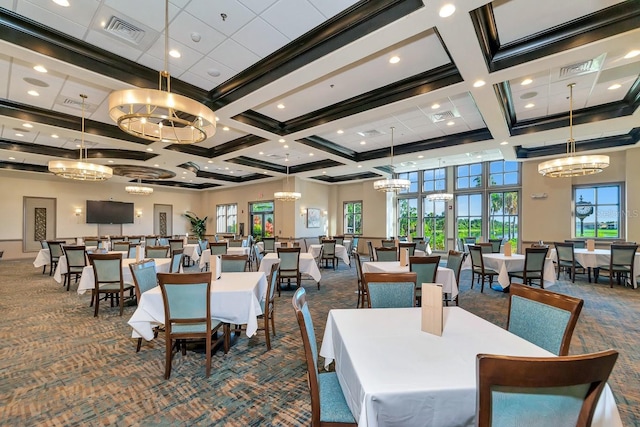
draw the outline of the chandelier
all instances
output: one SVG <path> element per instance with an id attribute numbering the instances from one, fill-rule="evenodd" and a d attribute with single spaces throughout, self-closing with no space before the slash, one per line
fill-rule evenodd
<path id="1" fill-rule="evenodd" d="M 88 95 L 81 94 L 79 95 L 82 99 L 82 115 L 81 138 L 80 152 L 78 161 L 66 160 L 53 160 L 48 162 L 48 170 L 58 176 L 69 179 L 88 181 L 100 181 L 108 179 L 113 176 L 112 168 L 102 165 L 90 163 L 85 161 L 87 157 L 87 152 L 84 143 L 84 137 L 85 125 L 84 121 L 85 105 L 85 100 Z"/>
<path id="2" fill-rule="evenodd" d="M 110 116 L 124 132 L 147 140 L 183 144 L 197 143 L 213 136 L 216 130 L 216 117 L 213 111 L 201 103 L 187 97 L 170 92 L 170 76 L 168 64 L 169 47 L 168 0 L 165 0 L 165 37 L 164 70 L 159 73 L 159 89 L 131 89 L 116 91 L 109 96 L 109 112 Z"/>
<path id="3" fill-rule="evenodd" d="M 136 185 L 129 185 L 125 187 L 125 191 L 130 194 L 135 195 L 149 195 L 153 193 L 153 189 L 154 188 L 141 185 L 141 180 L 139 177 Z"/>
<path id="4" fill-rule="evenodd" d="M 411 184 L 409 180 L 396 178 L 389 178 L 385 179 L 374 181 L 374 189 L 384 192 L 396 192 L 406 190 L 408 190 Z M 394 168 L 393 164 L 394 148 L 394 127 L 391 127 L 391 169 L 393 174 Z"/>
<path id="5" fill-rule="evenodd" d="M 554 177 L 571 177 L 589 175 L 602 172 L 604 168 L 609 167 L 609 156 L 605 155 L 587 155 L 575 156 L 575 141 L 573 137 L 573 89 L 575 82 L 568 85 L 570 92 L 570 137 L 567 141 L 567 156 L 562 158 L 550 160 L 543 162 L 538 165 L 538 172 L 544 176 Z"/>
<path id="6" fill-rule="evenodd" d="M 285 201 L 287 202 L 291 201 L 295 201 L 301 198 L 301 193 L 297 192 L 285 191 L 279 192 L 274 192 L 274 199 L 280 201 Z M 286 188 L 289 188 L 289 167 L 287 164 L 286 169 Z M 288 162 L 290 160 L 288 158 L 289 154 L 286 154 L 285 162 Z"/>
<path id="7" fill-rule="evenodd" d="M 453 200 L 453 194 L 443 191 L 441 192 L 437 192 L 431 193 L 426 195 L 425 198 L 430 201 L 449 201 Z M 441 167 L 441 159 L 439 159 L 438 168 L 439 170 Z"/>

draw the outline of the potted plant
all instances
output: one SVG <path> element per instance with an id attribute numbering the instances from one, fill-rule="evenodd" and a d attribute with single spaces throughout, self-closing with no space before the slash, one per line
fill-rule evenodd
<path id="1" fill-rule="evenodd" d="M 199 240 L 203 239 L 206 233 L 206 222 L 208 215 L 201 219 L 195 213 L 188 211 L 182 215 L 188 218 L 191 224 L 191 230 Z"/>

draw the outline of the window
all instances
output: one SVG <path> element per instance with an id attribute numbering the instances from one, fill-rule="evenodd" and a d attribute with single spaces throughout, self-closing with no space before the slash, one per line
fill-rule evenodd
<path id="1" fill-rule="evenodd" d="M 274 237 L 274 204 L 273 200 L 268 202 L 258 202 L 250 204 L 251 226 L 251 234 L 255 237 Z"/>
<path id="2" fill-rule="evenodd" d="M 518 191 L 509 191 L 505 192 L 493 192 L 489 194 L 489 239 L 497 239 L 501 238 L 511 243 L 512 247 L 517 247 L 518 229 Z"/>
<path id="3" fill-rule="evenodd" d="M 444 191 L 446 187 L 446 174 L 444 168 L 440 168 L 436 169 L 428 170 L 423 171 L 423 192 L 429 193 L 439 191 Z"/>
<path id="4" fill-rule="evenodd" d="M 343 207 L 344 212 L 343 233 L 348 234 L 354 234 L 358 235 L 362 234 L 362 201 L 357 201 L 353 202 L 344 202 Z"/>
<path id="5" fill-rule="evenodd" d="M 400 236 L 417 236 L 418 214 L 418 198 L 406 198 L 398 200 L 398 232 Z"/>
<path id="6" fill-rule="evenodd" d="M 620 202 L 622 189 L 620 184 L 608 185 L 574 187 L 574 194 L 575 232 L 575 237 L 598 238 L 620 238 L 621 234 L 620 228 L 622 219 Z"/>
<path id="7" fill-rule="evenodd" d="M 462 165 L 456 167 L 456 189 L 465 189 L 478 188 L 483 185 L 482 180 L 482 163 L 473 163 L 475 164 Z"/>
<path id="8" fill-rule="evenodd" d="M 446 248 L 445 229 L 446 209 L 447 203 L 443 201 L 431 201 L 424 198 L 423 201 L 423 236 L 430 239 L 430 245 L 434 251 L 444 251 Z"/>
<path id="9" fill-rule="evenodd" d="M 217 227 L 216 229 L 218 233 L 237 233 L 237 204 L 230 204 L 228 205 L 217 205 L 216 210 L 217 219 L 216 221 Z"/>
<path id="10" fill-rule="evenodd" d="M 408 180 L 410 181 L 410 186 L 408 190 L 404 191 L 400 191 L 401 195 L 403 193 L 414 193 L 418 192 L 419 188 L 418 183 L 419 176 L 418 172 L 409 172 L 405 173 L 400 173 L 398 174 L 398 178 Z"/>
<path id="11" fill-rule="evenodd" d="M 511 161 L 505 161 L 502 160 L 496 161 L 489 162 L 489 187 L 498 186 L 515 186 L 519 184 L 519 162 Z"/>
<path id="12" fill-rule="evenodd" d="M 458 235 L 458 238 L 471 237 L 480 237 L 482 234 L 482 194 L 477 193 L 475 194 L 465 194 L 456 196 L 456 223 Z"/>

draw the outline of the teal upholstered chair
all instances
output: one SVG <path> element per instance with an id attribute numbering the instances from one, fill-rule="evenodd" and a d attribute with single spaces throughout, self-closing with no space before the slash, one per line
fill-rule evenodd
<path id="1" fill-rule="evenodd" d="M 358 253 L 358 251 L 359 237 L 355 236 L 354 236 L 351 241 L 350 247 L 348 251 L 348 255 L 351 260 L 351 257 L 355 255 L 355 253 Z"/>
<path id="2" fill-rule="evenodd" d="M 605 271 L 609 276 L 610 287 L 613 288 L 613 279 L 615 275 L 619 284 L 621 277 L 628 278 L 634 278 L 634 265 L 636 253 L 638 246 L 633 244 L 611 244 L 611 253 L 609 265 L 600 265 L 595 270 L 595 281 L 597 282 L 600 272 Z"/>
<path id="3" fill-rule="evenodd" d="M 565 243 L 573 243 L 574 247 L 574 249 L 585 249 L 586 247 L 586 241 L 584 240 L 565 240 Z"/>
<path id="4" fill-rule="evenodd" d="M 51 275 L 56 268 L 58 264 L 60 256 L 64 255 L 62 246 L 67 243 L 64 241 L 46 241 L 47 245 L 49 249 L 50 264 L 50 271 L 49 275 Z M 43 270 L 43 275 L 46 268 L 46 264 Z"/>
<path id="5" fill-rule="evenodd" d="M 173 253 L 174 250 L 183 249 L 184 245 L 184 240 L 182 239 L 169 239 L 169 241 L 168 241 L 171 253 Z"/>
<path id="6" fill-rule="evenodd" d="M 124 252 L 128 255 L 124 257 L 128 257 L 129 251 L 131 246 L 129 242 L 125 241 L 117 241 L 113 242 L 112 240 L 111 250 L 114 251 Z"/>
<path id="7" fill-rule="evenodd" d="M 317 343 L 311 315 L 309 309 L 304 288 L 298 288 L 292 299 L 292 303 L 301 333 L 308 373 L 308 384 L 310 389 L 312 414 L 311 427 L 331 426 L 335 424 L 344 424 L 356 426 L 355 420 L 347 404 L 335 372 L 328 372 L 318 373 L 318 354 Z"/>
<path id="8" fill-rule="evenodd" d="M 172 251 L 171 256 L 170 273 L 179 273 L 183 260 L 183 249 L 176 249 Z"/>
<path id="9" fill-rule="evenodd" d="M 534 247 L 530 248 L 526 248 L 525 253 L 524 270 L 521 271 L 509 272 L 509 280 L 515 277 L 521 279 L 523 283 L 531 285 L 534 281 L 538 281 L 541 288 L 544 288 L 544 267 L 548 250 L 548 247 Z"/>
<path id="10" fill-rule="evenodd" d="M 337 244 L 336 240 L 332 239 L 328 240 L 326 239 L 322 241 L 321 260 L 325 262 L 325 267 L 328 267 L 329 260 L 330 262 L 331 260 L 332 266 L 335 270 L 338 260 L 335 253 L 336 245 Z"/>
<path id="11" fill-rule="evenodd" d="M 227 255 L 221 255 L 221 272 L 245 272 L 247 268 L 248 260 L 248 255 Z"/>
<path id="12" fill-rule="evenodd" d="M 416 243 L 415 249 L 425 252 L 427 251 L 427 246 L 429 243 L 430 238 L 428 237 L 425 239 L 418 240 L 416 241 L 414 240 Z"/>
<path id="13" fill-rule="evenodd" d="M 87 237 L 83 238 L 83 243 L 85 246 L 86 247 L 93 247 L 98 248 L 99 242 L 99 238 L 97 237 Z"/>
<path id="14" fill-rule="evenodd" d="M 136 245 L 140 244 L 142 240 L 142 236 L 129 236 L 127 239 L 128 242 L 132 245 Z"/>
<path id="15" fill-rule="evenodd" d="M 210 376 L 212 347 L 220 339 L 224 339 L 224 350 L 226 354 L 229 347 L 229 325 L 211 317 L 211 273 L 200 273 L 180 274 L 158 273 L 158 282 L 163 296 L 165 320 L 166 359 L 165 364 L 165 380 L 170 377 L 173 354 L 173 340 L 179 340 L 182 348 L 182 355 L 186 354 L 186 339 L 205 339 L 206 377 Z M 214 342 L 213 336 L 222 326 L 224 334 Z"/>
<path id="16" fill-rule="evenodd" d="M 455 277 L 456 281 L 456 285 L 459 289 L 460 276 L 461 270 L 462 265 L 467 255 L 466 253 L 457 251 L 449 250 L 447 259 L 446 268 L 453 270 Z M 459 299 L 458 301 L 459 294 L 454 297 L 456 298 L 451 298 L 451 294 L 444 294 L 444 303 L 448 306 L 448 302 L 455 301 L 457 307 L 459 304 Z"/>
<path id="17" fill-rule="evenodd" d="M 198 243 L 198 254 L 201 255 L 205 250 L 209 249 L 209 243 L 208 239 L 203 239 L 205 240 L 199 240 Z"/>
<path id="18" fill-rule="evenodd" d="M 401 250 L 405 248 L 409 249 L 409 256 L 411 257 L 415 255 L 415 250 L 417 247 L 417 242 L 399 242 L 398 245 L 399 250 Z"/>
<path id="19" fill-rule="evenodd" d="M 265 338 L 268 352 L 271 348 L 270 333 L 272 333 L 275 338 L 276 333 L 275 330 L 275 294 L 277 287 L 279 262 L 272 264 L 270 273 L 267 278 L 268 282 L 267 290 L 263 299 L 261 299 L 260 303 L 263 314 L 257 317 L 263 321 L 263 325 L 257 329 L 265 332 Z"/>
<path id="20" fill-rule="evenodd" d="M 273 237 L 265 237 L 262 239 L 263 245 L 263 253 L 269 253 L 276 252 L 275 244 L 275 240 L 277 240 Z"/>
<path id="21" fill-rule="evenodd" d="M 278 286 L 278 296 L 282 295 L 281 294 L 282 283 L 287 280 L 288 288 L 290 288 L 292 279 L 296 281 L 297 286 L 301 286 L 301 275 L 299 267 L 300 249 L 299 247 L 297 248 L 278 248 L 277 253 L 278 257 L 280 260 L 279 270 L 278 277 L 279 275 Z"/>
<path id="22" fill-rule="evenodd" d="M 143 293 L 157 286 L 157 281 L 155 261 L 152 259 L 145 259 L 138 262 L 129 264 L 129 266 L 133 279 L 136 298 L 136 302 L 139 304 Z M 136 352 L 139 352 L 142 344 L 142 339 L 140 336 L 137 343 Z M 154 337 L 158 336 L 158 330 L 157 326 L 154 330 Z"/>
<path id="23" fill-rule="evenodd" d="M 259 269 L 261 261 L 262 261 L 264 255 L 263 254 L 260 250 L 259 246 L 257 245 L 253 245 L 253 250 L 255 255 L 256 269 L 257 270 Z"/>
<path id="24" fill-rule="evenodd" d="M 212 256 L 215 255 L 223 255 L 227 254 L 227 243 L 225 242 L 210 242 L 209 244 L 209 248 Z"/>
<path id="25" fill-rule="evenodd" d="M 477 237 L 473 236 L 468 236 L 464 238 L 464 243 L 468 245 L 472 245 L 471 244 L 475 245 L 477 242 Z"/>
<path id="26" fill-rule="evenodd" d="M 380 247 L 376 248 L 375 247 L 376 259 L 377 262 L 389 262 L 398 261 L 398 253 L 396 247 Z"/>
<path id="27" fill-rule="evenodd" d="M 358 289 L 358 295 L 357 308 L 362 308 L 369 307 L 369 299 L 363 279 L 362 263 L 361 262 L 360 254 L 356 252 L 354 255 L 354 261 L 356 264 L 357 279 Z"/>
<path id="28" fill-rule="evenodd" d="M 86 251 L 84 246 L 62 246 L 66 258 L 67 266 L 67 271 L 64 275 L 64 285 L 66 285 L 66 289 L 68 292 L 70 288 L 71 276 L 74 275 L 76 284 L 87 264 Z"/>
<path id="29" fill-rule="evenodd" d="M 243 242 L 242 239 L 235 239 L 229 241 L 229 247 L 241 247 L 243 246 Z"/>
<path id="30" fill-rule="evenodd" d="M 415 307 L 415 290 L 417 278 L 417 273 L 363 273 L 364 286 L 369 297 L 369 308 L 390 308 Z"/>
<path id="31" fill-rule="evenodd" d="M 159 242 L 158 241 L 159 239 L 155 236 L 145 236 L 145 247 L 148 246 L 154 246 L 158 245 Z"/>
<path id="32" fill-rule="evenodd" d="M 571 338 L 583 305 L 583 300 L 565 295 L 517 284 L 511 284 L 510 289 L 509 309 L 507 323 L 507 330 L 557 355 L 563 356 L 568 354 Z"/>
<path id="33" fill-rule="evenodd" d="M 599 399 L 618 357 L 618 352 L 611 350 L 598 353 L 559 357 L 521 357 L 481 354 L 477 355 L 477 390 L 476 427 L 544 426 L 590 426 Z"/>
<path id="34" fill-rule="evenodd" d="M 343 236 L 334 236 L 333 238 L 338 246 L 339 245 L 343 245 L 345 237 Z"/>
<path id="35" fill-rule="evenodd" d="M 440 260 L 440 256 L 414 256 L 409 258 L 409 270 L 417 274 L 416 291 L 416 305 L 421 305 L 421 288 L 423 283 L 436 283 L 437 272 Z"/>
<path id="36" fill-rule="evenodd" d="M 569 243 L 555 242 L 554 244 L 556 249 L 557 263 L 558 267 L 557 272 L 557 278 L 558 280 L 561 270 L 568 271 L 572 282 L 575 282 L 575 276 L 578 269 L 588 273 L 588 279 L 590 283 L 591 281 L 590 269 L 588 270 L 581 265 L 575 258 L 574 243 Z"/>
<path id="37" fill-rule="evenodd" d="M 478 281 L 482 280 L 481 287 L 481 294 L 483 291 L 485 282 L 485 278 L 489 277 L 489 286 L 493 282 L 493 278 L 498 275 L 498 272 L 490 268 L 485 267 L 484 264 L 482 247 L 477 245 L 468 245 L 467 247 L 471 257 L 472 265 L 472 271 L 471 288 L 473 288 L 474 284 L 475 277 L 478 276 Z"/>
<path id="38" fill-rule="evenodd" d="M 123 314 L 124 304 L 125 300 L 131 300 L 135 297 L 133 293 L 134 285 L 123 282 L 122 267 L 122 253 L 100 254 L 92 253 L 94 254 L 88 254 L 89 260 L 94 270 L 94 288 L 92 292 L 92 304 L 94 304 L 94 317 L 98 316 L 100 297 L 104 293 L 105 298 L 110 297 L 113 306 L 113 298 L 116 297 L 119 302 L 120 316 Z M 124 294 L 128 291 L 128 295 Z"/>
<path id="39" fill-rule="evenodd" d="M 168 258 L 169 256 L 169 250 L 170 250 L 169 246 L 149 246 L 145 247 L 145 253 L 146 257 L 151 258 Z"/>
<path id="40" fill-rule="evenodd" d="M 492 248 L 492 253 L 500 253 L 500 249 L 503 243 L 503 239 L 501 238 L 499 239 L 489 239 L 489 243 L 491 244 Z"/>
<path id="41" fill-rule="evenodd" d="M 493 253 L 493 245 L 490 243 L 476 243 L 476 245 L 481 247 L 481 250 L 483 254 L 488 254 Z"/>
<path id="42" fill-rule="evenodd" d="M 382 247 L 391 248 L 391 247 L 395 248 L 395 240 L 393 239 L 382 239 L 381 241 L 381 245 Z"/>

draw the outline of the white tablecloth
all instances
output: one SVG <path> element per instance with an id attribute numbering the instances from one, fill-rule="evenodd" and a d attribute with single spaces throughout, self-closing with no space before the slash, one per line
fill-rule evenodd
<path id="1" fill-rule="evenodd" d="M 183 255 L 185 256 L 189 256 L 194 263 L 195 263 L 199 260 L 200 256 L 198 252 L 198 244 L 187 244 L 183 246 Z"/>
<path id="2" fill-rule="evenodd" d="M 390 262 L 364 262 L 362 265 L 362 269 L 363 273 L 398 273 L 409 272 L 409 266 L 400 266 L 400 261 L 394 261 Z M 459 292 L 454 271 L 451 269 L 439 266 L 436 275 L 436 283 L 442 284 L 442 292 L 444 293 L 451 294 L 451 298 L 455 298 Z"/>
<path id="3" fill-rule="evenodd" d="M 316 282 L 320 282 L 321 278 L 321 273 L 312 255 L 308 253 L 301 252 L 300 255 L 299 264 L 300 272 L 311 276 Z M 265 255 L 260 264 L 259 271 L 263 272 L 267 275 L 271 272 L 271 266 L 275 263 L 280 261 L 276 253 L 269 253 Z"/>
<path id="4" fill-rule="evenodd" d="M 67 273 L 68 269 L 68 263 L 67 265 L 66 255 L 61 255 L 59 258 L 58 263 L 54 272 L 54 280 L 58 282 L 58 283 L 62 283 L 62 276 Z M 111 251 L 107 253 L 121 253 L 124 259 L 128 259 L 128 254 L 124 251 Z M 89 265 L 89 261 L 87 257 L 87 265 Z"/>
<path id="5" fill-rule="evenodd" d="M 483 257 L 485 268 L 490 268 L 498 271 L 498 283 L 504 288 L 509 286 L 510 284 L 508 272 L 521 271 L 524 269 L 524 265 L 525 255 L 517 254 L 512 254 L 512 256 L 508 257 L 503 254 L 492 253 L 490 254 L 483 254 Z M 556 281 L 556 275 L 555 268 L 551 259 L 547 258 L 544 265 L 544 283 L 545 287 L 554 285 Z"/>
<path id="6" fill-rule="evenodd" d="M 475 426 L 476 396 L 476 354 L 483 353 L 521 356 L 554 357 L 551 353 L 458 307 L 444 307 L 444 331 L 441 337 L 422 332 L 420 308 L 330 310 L 320 351 L 327 367 L 335 358 L 337 375 L 351 412 L 361 427 L 394 426 Z M 604 427 L 623 426 L 611 390 L 607 385 L 597 406 L 593 426 Z"/>
<path id="7" fill-rule="evenodd" d="M 40 249 L 33 263 L 34 267 L 38 268 L 50 264 L 50 250 L 48 249 Z"/>
<path id="8" fill-rule="evenodd" d="M 232 255 L 250 255 L 250 247 L 227 247 L 227 254 Z M 200 269 L 204 269 L 210 261 L 211 253 L 210 249 L 206 249 L 206 250 L 202 252 L 200 259 L 199 265 Z"/>
<path id="9" fill-rule="evenodd" d="M 345 246 L 336 244 L 335 249 L 335 253 L 336 257 L 340 258 L 346 265 L 350 265 L 350 260 Z M 320 244 L 311 244 L 308 249 L 308 253 L 309 253 L 315 258 L 319 256 L 322 245 Z"/>
<path id="10" fill-rule="evenodd" d="M 231 324 L 247 324 L 246 333 L 249 337 L 256 333 L 258 326 L 257 316 L 263 313 L 259 302 L 265 297 L 267 285 L 265 274 L 258 272 L 246 272 L 242 273 L 223 273 L 221 278 L 212 282 L 211 293 L 211 309 L 212 317 Z M 142 337 L 148 340 L 152 340 L 154 336 L 152 327 L 164 324 L 164 305 L 160 288 L 156 287 L 142 294 L 141 299 L 136 310 L 128 322 L 133 329 L 132 338 Z"/>
<path id="11" fill-rule="evenodd" d="M 79 282 L 77 292 L 79 294 L 83 294 L 88 290 L 94 289 L 95 285 L 95 279 L 93 267 L 90 264 L 83 269 Z M 136 258 L 124 258 L 122 261 L 122 268 L 123 280 L 124 282 L 133 284 L 133 278 L 128 264 L 136 263 Z M 156 272 L 166 273 L 169 272 L 171 260 L 170 258 L 155 258 Z M 182 272 L 182 267 L 180 267 L 180 271 Z"/>
<path id="12" fill-rule="evenodd" d="M 586 249 L 581 248 L 579 249 L 574 249 L 575 258 L 583 267 L 592 269 L 604 265 L 609 265 L 610 261 L 611 253 L 610 249 L 596 249 L 593 251 L 589 251 Z M 634 288 L 637 288 L 637 275 L 640 274 L 640 252 L 637 252 L 634 259 L 634 276 L 632 279 L 632 284 Z M 549 257 L 553 260 L 557 262 L 557 256 L 555 248 L 551 248 Z"/>

